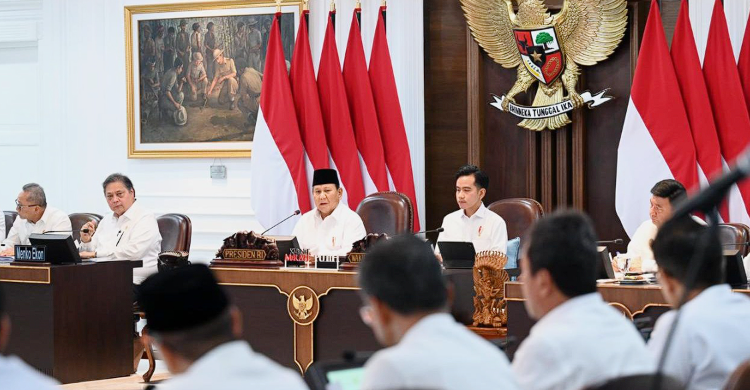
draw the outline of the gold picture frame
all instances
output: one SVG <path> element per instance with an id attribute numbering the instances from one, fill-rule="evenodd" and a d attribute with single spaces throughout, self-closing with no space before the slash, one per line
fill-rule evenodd
<path id="1" fill-rule="evenodd" d="M 125 29 L 128 153 L 128 158 L 250 158 L 264 62 L 268 30 L 278 3 L 272 0 L 247 0 L 128 6 L 124 7 Z M 285 56 L 290 61 L 303 4 L 303 0 L 281 0 L 280 5 L 282 14 L 281 25 Z M 236 77 L 226 77 L 210 91 L 210 86 L 219 66 L 213 59 L 211 43 L 222 52 L 221 57 L 233 59 Z M 180 51 L 179 47 L 185 45 L 185 34 L 191 26 L 193 31 L 187 35 L 187 50 Z M 173 67 L 179 63 L 183 63 L 182 71 L 178 73 Z M 211 39 L 207 33 L 209 22 L 213 25 Z M 197 60 L 196 52 L 202 53 L 203 61 Z M 256 72 L 243 79 L 251 68 Z M 188 71 L 196 76 L 188 80 Z M 194 82 L 199 77 L 206 80 L 199 83 Z"/>

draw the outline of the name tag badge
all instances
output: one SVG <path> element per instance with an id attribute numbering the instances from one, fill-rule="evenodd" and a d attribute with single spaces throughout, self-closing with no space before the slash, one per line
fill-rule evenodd
<path id="1" fill-rule="evenodd" d="M 339 261 L 339 256 L 325 256 L 321 255 L 315 257 L 316 264 L 316 268 L 327 269 L 338 269 Z"/>
<path id="2" fill-rule="evenodd" d="M 46 262 L 46 246 L 42 245 L 17 245 L 14 247 L 15 255 L 15 261 L 40 262 Z"/>

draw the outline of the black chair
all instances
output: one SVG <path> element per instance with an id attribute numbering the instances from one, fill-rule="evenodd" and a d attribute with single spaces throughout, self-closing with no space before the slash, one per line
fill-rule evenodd
<path id="1" fill-rule="evenodd" d="M 17 212 L 15 211 L 4 211 L 5 225 L 5 236 L 7 237 L 8 234 L 17 216 Z"/>
<path id="2" fill-rule="evenodd" d="M 74 240 L 80 240 L 80 229 L 87 223 L 91 221 L 95 222 L 98 226 L 99 222 L 101 222 L 102 216 L 98 214 L 92 213 L 74 213 L 69 215 L 73 232 L 72 231 L 72 236 Z"/>

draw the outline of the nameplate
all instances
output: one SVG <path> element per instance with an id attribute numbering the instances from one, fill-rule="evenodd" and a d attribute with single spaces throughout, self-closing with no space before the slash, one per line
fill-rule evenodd
<path id="1" fill-rule="evenodd" d="M 348 261 L 351 263 L 360 263 L 363 259 L 365 255 L 365 253 L 349 253 L 347 257 Z"/>
<path id="2" fill-rule="evenodd" d="M 322 255 L 315 257 L 316 264 L 316 268 L 327 269 L 338 269 L 339 256 L 326 256 Z"/>
<path id="3" fill-rule="evenodd" d="M 297 248 L 291 248 L 289 253 L 284 255 L 285 267 L 289 267 L 306 268 L 312 266 L 314 262 L 314 257 L 310 255 L 309 250 L 305 250 Z"/>
<path id="4" fill-rule="evenodd" d="M 42 245 L 17 245 L 14 247 L 15 253 L 15 261 L 42 262 L 46 262 L 46 246 Z"/>
<path id="5" fill-rule="evenodd" d="M 223 258 L 226 259 L 252 261 L 257 261 L 264 260 L 266 256 L 266 252 L 264 250 L 256 249 L 223 249 Z"/>

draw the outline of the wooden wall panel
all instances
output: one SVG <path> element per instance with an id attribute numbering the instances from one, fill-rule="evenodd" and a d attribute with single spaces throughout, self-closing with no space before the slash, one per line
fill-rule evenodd
<path id="1" fill-rule="evenodd" d="M 454 195 L 455 182 L 453 176 L 458 167 L 468 162 L 467 147 L 467 52 L 466 23 L 459 2 L 455 0 L 432 0 L 424 2 L 425 50 L 425 149 L 426 185 L 425 189 L 426 213 L 426 230 L 439 227 L 445 214 L 457 208 Z"/>

